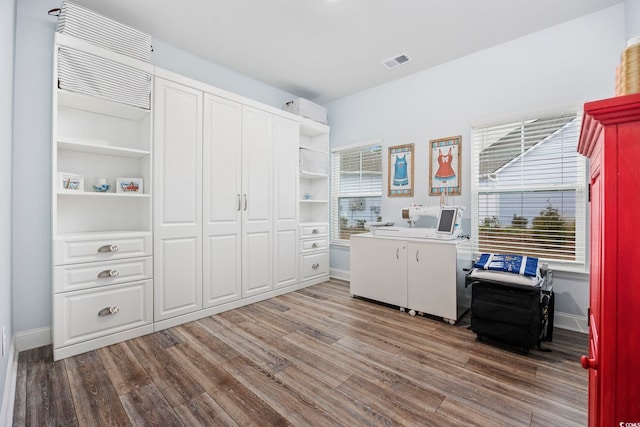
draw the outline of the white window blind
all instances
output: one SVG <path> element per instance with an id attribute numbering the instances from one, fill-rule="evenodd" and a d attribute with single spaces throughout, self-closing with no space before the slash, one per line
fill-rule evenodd
<path id="1" fill-rule="evenodd" d="M 472 231 L 475 253 L 510 253 L 528 255 L 559 263 L 584 265 L 586 232 L 585 161 L 576 151 L 579 136 L 581 115 L 575 112 L 528 119 L 497 125 L 473 128 L 472 135 Z"/>
<path id="2" fill-rule="evenodd" d="M 348 241 L 352 234 L 366 232 L 363 224 L 380 220 L 380 211 L 382 191 L 382 161 L 380 140 L 349 147 L 336 149 L 332 152 L 331 167 L 331 237 L 333 241 Z"/>

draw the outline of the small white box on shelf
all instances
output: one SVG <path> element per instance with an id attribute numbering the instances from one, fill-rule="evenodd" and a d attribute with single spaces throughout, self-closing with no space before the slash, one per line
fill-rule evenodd
<path id="1" fill-rule="evenodd" d="M 128 178 L 118 177 L 116 184 L 116 193 L 143 194 L 143 178 Z"/>
<path id="2" fill-rule="evenodd" d="M 328 124 L 326 108 L 312 102 L 303 98 L 298 98 L 288 102 L 283 105 L 283 110 L 305 117 L 324 124 Z"/>
<path id="3" fill-rule="evenodd" d="M 83 176 L 69 173 L 59 172 L 58 175 L 58 190 L 61 192 L 84 192 L 84 180 Z"/>

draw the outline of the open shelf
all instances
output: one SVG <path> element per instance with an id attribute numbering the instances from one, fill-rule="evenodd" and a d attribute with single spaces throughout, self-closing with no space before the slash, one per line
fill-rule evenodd
<path id="1" fill-rule="evenodd" d="M 129 198 L 149 198 L 151 194 L 142 194 L 144 193 L 137 194 L 123 193 L 101 192 L 79 191 L 59 191 L 58 194 L 59 196 L 80 197 L 113 197 L 122 198 L 120 197 Z"/>
<path id="2" fill-rule="evenodd" d="M 77 140 L 66 139 L 58 141 L 58 149 L 61 150 L 73 151 L 85 153 L 103 155 L 123 157 L 140 158 L 150 155 L 150 151 L 126 148 L 107 145 L 107 140 L 103 143 L 83 141 Z"/>

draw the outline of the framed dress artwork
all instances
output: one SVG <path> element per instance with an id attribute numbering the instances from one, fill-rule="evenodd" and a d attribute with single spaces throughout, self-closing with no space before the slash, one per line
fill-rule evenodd
<path id="1" fill-rule="evenodd" d="M 412 197 L 414 192 L 414 173 L 413 175 L 414 144 L 408 144 L 393 147 L 389 147 L 388 180 L 388 197 Z"/>
<path id="2" fill-rule="evenodd" d="M 461 193 L 461 136 L 455 136 L 434 140 L 430 140 L 429 145 L 430 152 L 429 173 L 429 195 L 433 196 L 450 195 L 460 195 Z"/>

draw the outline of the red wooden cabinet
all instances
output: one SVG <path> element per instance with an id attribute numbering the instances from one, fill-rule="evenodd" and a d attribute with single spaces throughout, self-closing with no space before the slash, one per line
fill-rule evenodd
<path id="1" fill-rule="evenodd" d="M 578 152 L 588 157 L 590 161 L 590 278 L 589 353 L 581 358 L 582 366 L 589 370 L 589 426 L 640 425 L 640 370 L 634 366 L 634 358 L 640 357 L 640 279 L 635 277 L 640 271 L 640 93 L 586 103 L 578 148 Z"/>

